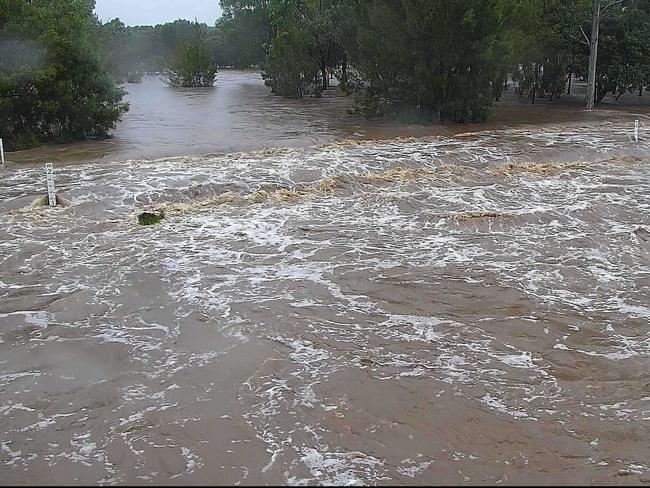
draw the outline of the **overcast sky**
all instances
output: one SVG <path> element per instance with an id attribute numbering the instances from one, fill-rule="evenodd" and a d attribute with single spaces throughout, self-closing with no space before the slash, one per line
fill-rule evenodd
<path id="1" fill-rule="evenodd" d="M 195 18 L 212 26 L 221 13 L 218 0 L 96 0 L 96 6 L 95 11 L 101 21 L 106 21 L 118 17 L 127 25 L 152 25 L 161 24 L 179 19 L 193 20 Z"/>

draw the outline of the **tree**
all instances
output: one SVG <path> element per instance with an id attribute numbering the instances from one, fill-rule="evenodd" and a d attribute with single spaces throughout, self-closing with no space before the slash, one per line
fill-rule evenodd
<path id="1" fill-rule="evenodd" d="M 56 2 L 45 0 L 0 0 L 0 42 L 21 46 L 22 51 L 30 55 L 0 63 L 0 131 L 9 149 L 18 149 L 49 141 L 62 141 L 92 137 L 105 137 L 129 106 L 121 101 L 124 93 L 113 81 L 98 59 L 94 36 L 97 20 L 93 13 L 94 0 L 60 0 Z"/>
<path id="2" fill-rule="evenodd" d="M 384 0 L 221 0 L 228 26 L 242 25 L 246 18 L 257 18 L 253 44 L 264 49 L 266 56 L 263 77 L 276 95 L 300 97 L 310 93 L 318 94 L 328 87 L 328 73 L 335 72 L 345 94 L 356 93 L 358 110 L 367 116 L 411 114 L 420 118 L 461 121 L 484 121 L 510 75 L 521 98 L 528 98 L 534 103 L 538 97 L 559 98 L 573 73 L 589 80 L 594 99 L 599 100 L 611 91 L 618 95 L 648 86 L 650 74 L 650 0 Z M 586 33 L 590 17 L 597 20 L 592 43 Z M 244 45 L 232 35 L 232 47 Z M 596 56 L 600 64 L 594 76 Z"/>
<path id="3" fill-rule="evenodd" d="M 268 50 L 268 60 L 264 76 L 266 83 L 272 88 L 273 92 L 291 97 L 301 96 L 311 87 L 313 92 L 318 95 L 329 87 L 328 69 L 334 69 L 339 65 L 343 51 L 336 37 L 337 16 L 339 10 L 346 2 L 339 0 L 269 0 L 268 4 L 271 27 L 274 34 Z"/>
<path id="4" fill-rule="evenodd" d="M 411 111 L 421 117 L 463 122 L 485 120 L 491 108 L 494 84 L 500 83 L 499 57 L 501 25 L 495 1 L 471 0 L 460 2 L 449 0 L 378 0 L 360 3 L 360 14 L 357 43 L 351 56 L 351 63 L 361 74 L 365 82 L 362 92 L 361 108 L 368 116 Z"/>
<path id="5" fill-rule="evenodd" d="M 126 26 L 118 17 L 108 22 L 97 26 L 97 42 L 101 60 L 103 65 L 108 72 L 112 74 L 117 82 L 122 82 L 128 77 L 129 71 L 128 52 L 129 36 L 130 32 Z"/>
<path id="6" fill-rule="evenodd" d="M 509 69 L 516 84 L 516 90 L 521 98 L 530 98 L 531 102 L 535 103 L 536 98 L 548 96 L 550 101 L 563 91 L 567 80 L 567 75 L 574 58 L 571 39 L 572 20 L 575 15 L 576 2 L 568 3 L 561 0 L 505 0 L 503 4 L 503 17 L 506 21 L 505 34 L 510 62 Z"/>
<path id="7" fill-rule="evenodd" d="M 592 11 L 591 34 L 588 44 L 590 48 L 589 63 L 589 68 L 587 81 L 586 104 L 587 110 L 592 110 L 594 106 L 596 95 L 596 76 L 599 38 L 599 32 L 601 17 L 612 7 L 623 4 L 623 0 L 612 0 L 601 8 L 601 0 L 592 0 Z"/>
<path id="8" fill-rule="evenodd" d="M 218 65 L 223 66 L 232 66 L 240 68 L 247 68 L 253 66 L 261 66 L 265 63 L 266 57 L 265 47 L 270 45 L 271 38 L 268 8 L 266 0 L 221 0 L 221 5 L 223 12 L 222 17 L 217 20 L 215 31 L 215 54 Z"/>
<path id="9" fill-rule="evenodd" d="M 202 25 L 195 21 L 192 25 L 192 30 L 191 35 L 181 41 L 171 60 L 169 69 L 167 73 L 167 82 L 170 86 L 177 87 L 210 87 L 214 85 L 217 69 L 213 59 L 213 55 L 208 46 L 207 39 L 206 26 Z"/>

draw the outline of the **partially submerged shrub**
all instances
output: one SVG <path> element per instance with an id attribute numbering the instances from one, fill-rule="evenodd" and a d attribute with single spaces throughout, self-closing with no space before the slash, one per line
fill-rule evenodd
<path id="1" fill-rule="evenodd" d="M 163 209 L 162 211 L 158 211 L 154 212 L 146 211 L 138 215 L 138 223 L 143 226 L 147 225 L 151 225 L 161 222 L 165 217 L 165 213 Z"/>
<path id="2" fill-rule="evenodd" d="M 212 58 L 212 54 L 209 47 L 206 27 L 195 21 L 192 25 L 192 34 L 187 38 L 182 40 L 179 46 L 176 50 L 171 60 L 169 69 L 166 74 L 167 78 L 166 81 L 169 86 L 176 87 L 213 87 L 217 73 L 216 65 Z"/>

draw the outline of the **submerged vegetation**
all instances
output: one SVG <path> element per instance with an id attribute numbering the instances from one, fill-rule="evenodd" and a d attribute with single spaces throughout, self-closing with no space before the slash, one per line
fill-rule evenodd
<path id="1" fill-rule="evenodd" d="M 552 100 L 571 90 L 571 77 L 588 78 L 591 41 L 587 33 L 591 32 L 593 18 L 599 21 L 597 74 L 594 81 L 594 99 L 599 102 L 608 94 L 642 93 L 650 84 L 650 0 L 577 0 L 569 2 L 558 0 L 378 0 L 371 2 L 348 0 L 220 0 L 227 23 L 259 26 L 252 38 L 263 39 L 265 49 L 264 78 L 275 94 L 287 97 L 301 97 L 308 94 L 318 95 L 329 87 L 328 73 L 335 73 L 343 90 L 357 95 L 357 111 L 369 117 L 400 114 L 414 114 L 421 118 L 463 122 L 486 120 L 494 103 L 512 79 L 519 97 L 533 102 L 542 96 Z"/>
<path id="2" fill-rule="evenodd" d="M 207 35 L 203 26 L 196 21 L 192 26 L 191 34 L 186 38 L 182 39 L 178 47 L 171 58 L 169 70 L 167 72 L 167 82 L 170 86 L 179 87 L 210 87 L 214 85 L 217 72 L 217 68 L 207 44 Z"/>
<path id="3" fill-rule="evenodd" d="M 55 2 L 43 0 L 0 0 L 0 134 L 5 142 L 6 149 L 11 150 L 27 147 L 46 141 L 59 141 L 92 137 L 105 137 L 129 106 L 121 101 L 124 93 L 112 80 L 107 70 L 99 60 L 94 33 L 98 23 L 93 13 L 94 2 L 87 0 L 62 0 Z"/>
<path id="4" fill-rule="evenodd" d="M 178 87 L 213 86 L 218 67 L 261 68 L 264 81 L 274 94 L 290 98 L 323 95 L 335 76 L 343 93 L 356 96 L 356 113 L 369 117 L 397 116 L 413 119 L 471 122 L 485 121 L 504 90 L 512 88 L 521 100 L 556 99 L 571 91 L 574 77 L 587 80 L 590 101 L 601 101 L 609 94 L 620 97 L 627 93 L 641 94 L 650 87 L 650 0 L 412 0 L 219 0 L 223 13 L 214 26 L 181 20 L 157 26 L 127 26 L 117 18 L 102 24 L 93 13 L 94 0 L 0 0 L 0 131 L 8 151 L 44 142 L 106 136 L 129 106 L 122 102 L 124 82 L 139 82 L 143 73 L 165 73 L 169 85 Z"/>
<path id="5" fill-rule="evenodd" d="M 161 222 L 165 218 L 165 214 L 164 209 L 160 211 L 153 212 L 147 211 L 143 212 L 138 215 L 138 223 L 143 226 L 152 225 Z"/>

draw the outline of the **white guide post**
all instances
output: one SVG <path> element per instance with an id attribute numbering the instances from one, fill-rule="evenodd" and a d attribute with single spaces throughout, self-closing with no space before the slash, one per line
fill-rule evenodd
<path id="1" fill-rule="evenodd" d="M 45 167 L 47 182 L 48 200 L 50 207 L 54 207 L 57 205 L 57 201 L 56 197 L 54 180 L 53 167 L 52 163 L 46 163 Z"/>
<path id="2" fill-rule="evenodd" d="M 6 164 L 5 163 L 5 159 L 4 152 L 3 141 L 1 137 L 0 140 L 0 160 L 2 165 Z"/>
<path id="3" fill-rule="evenodd" d="M 639 120 L 635 120 L 634 138 L 635 142 L 638 142 L 639 140 Z"/>

